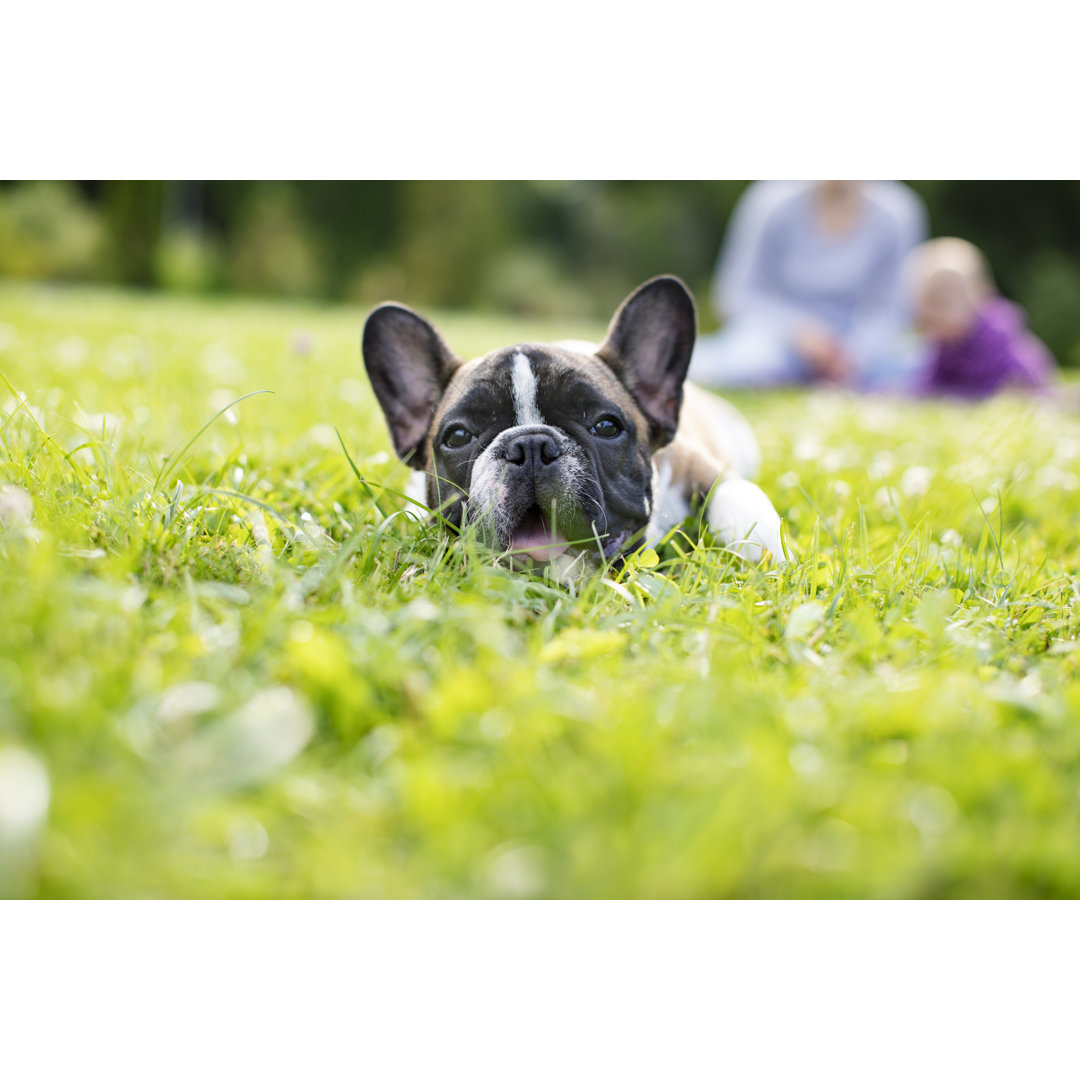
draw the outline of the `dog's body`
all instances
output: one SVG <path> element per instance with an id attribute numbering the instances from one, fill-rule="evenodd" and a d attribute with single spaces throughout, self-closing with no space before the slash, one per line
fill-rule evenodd
<path id="1" fill-rule="evenodd" d="M 591 554 L 609 558 L 660 537 L 689 513 L 695 496 L 708 499 L 706 514 L 712 533 L 747 557 L 782 556 L 779 519 L 766 495 L 744 475 L 757 469 L 757 446 L 746 422 L 728 403 L 684 382 L 696 330 L 693 300 L 677 278 L 656 278 L 636 290 L 618 310 L 600 348 L 581 342 L 514 345 L 465 363 L 455 357 L 432 326 L 408 308 L 387 303 L 374 310 L 365 325 L 363 351 L 368 373 L 389 425 L 398 454 L 426 476 L 426 502 L 455 527 L 474 522 L 491 547 L 540 562 Z"/>

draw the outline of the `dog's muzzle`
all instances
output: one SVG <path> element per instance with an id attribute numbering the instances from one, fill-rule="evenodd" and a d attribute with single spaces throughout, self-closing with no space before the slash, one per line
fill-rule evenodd
<path id="1" fill-rule="evenodd" d="M 477 523 L 493 546 L 532 557 L 536 561 L 546 562 L 566 552 L 574 540 L 591 538 L 593 517 L 586 514 L 582 503 L 588 500 L 587 472 L 579 448 L 564 432 L 548 425 L 523 425 L 503 431 L 478 458 L 473 469 L 469 501 L 469 518 Z M 597 499 L 591 500 L 603 516 Z"/>

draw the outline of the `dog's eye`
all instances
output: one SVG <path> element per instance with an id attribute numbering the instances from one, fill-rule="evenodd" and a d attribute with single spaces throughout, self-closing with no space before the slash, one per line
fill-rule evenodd
<path id="1" fill-rule="evenodd" d="M 596 437 L 609 439 L 614 438 L 621 433 L 623 429 L 621 424 L 613 417 L 609 416 L 605 416 L 596 421 L 589 429 L 590 433 Z"/>
<path id="2" fill-rule="evenodd" d="M 460 448 L 469 444 L 475 437 L 469 430 L 462 425 L 455 425 L 446 430 L 443 436 L 443 445 L 449 448 Z"/>

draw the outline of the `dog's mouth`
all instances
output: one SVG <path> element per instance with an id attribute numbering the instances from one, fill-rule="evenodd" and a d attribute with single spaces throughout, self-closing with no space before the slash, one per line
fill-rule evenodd
<path id="1" fill-rule="evenodd" d="M 549 562 L 567 552 L 570 546 L 570 541 L 560 533 L 556 526 L 547 521 L 539 506 L 535 504 L 525 511 L 512 536 L 508 550 L 515 556 L 528 556 L 538 562 Z"/>

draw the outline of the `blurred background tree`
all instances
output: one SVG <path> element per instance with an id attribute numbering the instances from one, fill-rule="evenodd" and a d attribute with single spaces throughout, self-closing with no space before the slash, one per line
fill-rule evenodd
<path id="1" fill-rule="evenodd" d="M 704 299 L 729 215 L 746 182 L 613 181 L 99 182 L 22 182 L 0 182 L 0 276 L 62 281 L 93 281 L 187 292 L 221 292 L 348 301 L 364 306 L 391 298 L 426 306 L 467 307 L 523 314 L 605 318 L 630 288 L 655 273 L 676 272 Z M 1025 306 L 1032 325 L 1063 364 L 1080 366 L 1080 182 L 912 181 L 928 207 L 932 234 L 964 236 L 986 251 L 1001 292 Z M 700 309 L 704 328 L 715 327 L 715 315 L 704 302 Z"/>

